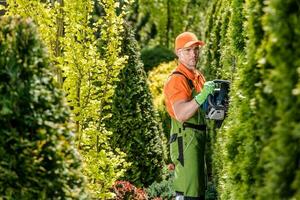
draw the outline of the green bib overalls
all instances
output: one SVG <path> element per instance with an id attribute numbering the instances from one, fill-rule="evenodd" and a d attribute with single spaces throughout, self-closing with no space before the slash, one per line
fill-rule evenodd
<path id="1" fill-rule="evenodd" d="M 206 135 L 205 130 L 197 130 L 196 128 L 186 127 L 185 124 L 187 123 L 181 123 L 176 120 L 172 118 L 171 125 L 170 153 L 171 159 L 175 166 L 174 188 L 176 192 L 180 192 L 186 197 L 197 197 L 204 196 L 205 192 L 205 159 L 204 159 Z M 199 109 L 192 118 L 185 122 L 195 125 L 205 125 L 204 114 Z M 193 97 L 197 94 L 193 88 L 193 90 Z"/>

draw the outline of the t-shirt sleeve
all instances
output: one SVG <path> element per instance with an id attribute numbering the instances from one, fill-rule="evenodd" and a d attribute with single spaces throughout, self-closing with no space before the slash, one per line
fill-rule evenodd
<path id="1" fill-rule="evenodd" d="M 172 105 L 177 101 L 180 100 L 187 100 L 185 101 L 191 100 L 192 96 L 192 92 L 185 77 L 184 77 L 181 75 L 172 75 L 167 82 L 164 89 L 165 96 L 169 101 Z"/>

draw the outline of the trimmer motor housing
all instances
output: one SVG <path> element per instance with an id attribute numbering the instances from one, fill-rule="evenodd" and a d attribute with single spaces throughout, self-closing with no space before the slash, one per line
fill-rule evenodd
<path id="1" fill-rule="evenodd" d="M 230 85 L 230 81 L 226 80 L 223 80 L 217 79 L 212 81 L 216 84 L 216 87 L 213 93 L 214 94 L 209 95 L 206 101 L 203 106 L 204 111 L 205 109 L 206 114 L 206 118 L 210 119 L 211 120 L 215 120 L 216 122 L 217 127 L 220 127 L 227 113 L 229 101 L 229 96 L 228 96 Z"/>

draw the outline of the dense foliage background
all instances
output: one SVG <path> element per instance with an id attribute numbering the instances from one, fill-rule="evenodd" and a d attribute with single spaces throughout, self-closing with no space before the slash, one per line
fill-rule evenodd
<path id="1" fill-rule="evenodd" d="M 170 187 L 172 180 L 172 169 L 166 167 L 169 161 L 167 140 L 169 136 L 170 119 L 165 109 L 162 88 L 166 79 L 177 64 L 173 52 L 175 36 L 184 31 L 192 31 L 205 43 L 198 66 L 208 80 L 219 78 L 231 80 L 229 113 L 221 128 L 216 130 L 210 121 L 208 161 L 208 168 L 210 185 L 206 195 L 208 199 L 300 199 L 300 116 L 300 4 L 298 0 L 159 0 L 155 1 L 133 0 L 92 0 L 88 1 L 54 0 L 37 1 L 8 0 L 0 1 L 0 5 L 6 5 L 6 16 L 19 15 L 24 18 L 30 17 L 36 26 L 38 36 L 47 49 L 48 59 L 44 59 L 46 54 L 37 53 L 42 44 L 27 42 L 37 34 L 30 28 L 23 28 L 22 34 L 16 34 L 19 26 L 32 27 L 32 23 L 25 25 L 27 21 L 2 18 L 0 43 L 1 83 L 1 103 L 0 114 L 3 121 L 1 140 L 1 173 L 9 174 L 1 177 L 1 194 L 3 198 L 18 194 L 24 199 L 33 195 L 43 198 L 64 195 L 76 188 L 74 195 L 83 195 L 85 191 L 95 199 L 125 198 L 147 199 L 159 198 L 172 199 L 174 192 Z M 44 135 L 37 142 L 30 134 L 30 144 L 38 146 L 34 152 L 38 152 L 41 139 L 52 142 L 53 148 L 75 149 L 72 140 L 82 159 L 81 164 L 76 155 L 62 159 L 63 154 L 58 154 L 62 166 L 66 174 L 60 173 L 49 191 L 39 190 L 40 185 L 33 184 L 33 180 L 21 179 L 15 174 L 29 172 L 25 164 L 23 168 L 16 167 L 17 161 L 36 163 L 33 167 L 43 167 L 31 174 L 42 177 L 47 175 L 40 160 L 22 151 L 26 131 L 22 132 L 20 128 Z M 28 90 L 21 89 L 34 87 L 28 83 L 45 75 L 38 71 L 44 67 L 50 70 L 35 91 L 44 109 L 32 109 L 38 116 L 29 120 L 21 114 L 34 98 L 21 95 Z M 44 138 L 46 132 L 34 125 L 39 119 L 48 121 L 60 119 L 59 124 L 70 128 L 46 127 L 48 138 Z M 68 175 L 80 168 L 86 180 L 85 186 L 79 173 L 70 177 L 78 182 L 66 182 Z M 63 112 L 68 108 L 53 111 L 64 106 L 61 102 L 63 90 L 71 115 Z M 28 63 L 32 63 L 31 76 L 20 76 L 19 70 L 28 69 Z M 28 103 L 15 112 L 11 112 L 10 106 L 17 106 L 16 102 Z M 43 80 L 50 82 L 49 72 L 56 80 L 53 86 L 45 87 Z M 58 133 L 69 139 L 48 136 Z M 23 160 L 15 155 L 19 152 L 27 156 Z M 51 148 L 41 155 L 54 155 Z M 14 126 L 8 121 L 17 119 L 19 124 Z M 17 35 L 23 35 L 27 37 L 17 42 Z M 72 128 L 75 138 L 67 136 Z M 18 60 L 19 55 L 24 55 L 26 60 Z M 4 9 L 0 6 L 0 13 L 4 15 Z M 13 193 L 21 190 L 25 193 Z M 69 159 L 76 164 L 70 164 Z M 63 190 L 69 184 L 69 189 Z M 18 181 L 23 181 L 21 186 Z"/>

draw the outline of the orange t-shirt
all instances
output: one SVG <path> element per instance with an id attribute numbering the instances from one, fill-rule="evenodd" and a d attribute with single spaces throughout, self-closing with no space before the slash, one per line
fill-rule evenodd
<path id="1" fill-rule="evenodd" d="M 172 118 L 175 118 L 173 107 L 172 105 L 177 101 L 179 100 L 183 100 L 188 101 L 192 100 L 192 91 L 189 85 L 187 80 L 183 75 L 179 74 L 172 74 L 174 75 L 170 75 L 166 83 L 165 82 L 164 90 L 165 102 L 167 110 L 169 114 Z M 195 88 L 196 92 L 200 92 L 205 82 L 205 78 L 204 77 L 199 71 L 195 70 L 196 71 L 191 71 L 182 64 L 178 64 L 180 65 L 174 70 L 180 72 L 185 75 L 188 79 L 192 80 L 194 88 Z"/>

